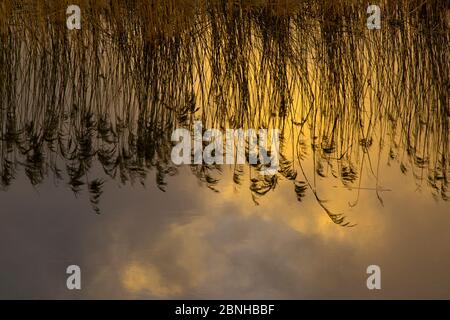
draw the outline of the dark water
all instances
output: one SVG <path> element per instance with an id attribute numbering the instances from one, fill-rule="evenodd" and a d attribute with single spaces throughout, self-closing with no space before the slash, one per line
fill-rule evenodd
<path id="1" fill-rule="evenodd" d="M 381 31 L 370 31 L 365 28 L 365 6 L 340 6 L 341 12 L 318 6 L 274 12 L 267 9 L 212 6 L 189 19 L 177 11 L 165 21 L 152 20 L 132 6 L 116 9 L 129 15 L 126 20 L 93 7 L 79 32 L 65 29 L 64 15 L 47 20 L 30 15 L 31 9 L 11 7 L 0 30 L 0 171 L 2 191 L 0 195 L 0 298 L 441 298 L 450 298 L 450 221 L 448 197 L 449 164 L 448 27 L 446 11 L 430 1 L 414 10 L 384 1 L 386 13 Z M 191 129 L 195 121 L 202 121 L 205 128 L 277 128 L 281 131 L 280 167 L 276 176 L 259 176 L 260 165 L 173 165 L 171 134 L 177 128 Z M 82 291 L 66 290 L 66 266 L 75 264 L 82 268 Z M 382 268 L 382 291 L 368 291 L 366 267 L 375 264 Z"/>

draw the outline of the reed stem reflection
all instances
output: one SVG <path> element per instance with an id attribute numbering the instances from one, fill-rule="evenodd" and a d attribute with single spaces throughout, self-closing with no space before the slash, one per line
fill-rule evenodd
<path id="1" fill-rule="evenodd" d="M 290 181 L 299 202 L 310 191 L 324 210 L 337 225 L 350 226 L 343 213 L 334 212 L 326 203 L 317 186 L 319 178 L 337 182 L 356 193 L 353 206 L 357 205 L 363 173 L 368 167 L 371 175 L 378 178 L 380 162 L 389 162 L 406 175 L 413 175 L 418 186 L 427 188 L 437 199 L 448 200 L 449 160 L 449 112 L 448 11 L 443 1 L 419 0 L 380 1 L 384 11 L 381 31 L 366 30 L 366 1 L 191 1 L 78 1 L 83 10 L 83 25 L 80 31 L 68 31 L 65 26 L 67 1 L 47 0 L 38 2 L 5 0 L 0 6 L 0 170 L 2 188 L 7 189 L 23 169 L 32 184 L 38 186 L 48 175 L 66 181 L 75 193 L 88 190 L 93 207 L 99 213 L 99 202 L 105 180 L 88 174 L 99 164 L 107 177 L 125 183 L 136 181 L 144 183 L 149 172 L 155 171 L 157 186 L 164 192 L 168 176 L 175 176 L 180 169 L 171 163 L 171 134 L 178 127 L 191 128 L 196 120 L 211 128 L 278 128 L 281 132 L 281 166 L 277 175 L 266 177 L 258 175 L 258 165 L 235 165 L 233 183 L 240 184 L 248 178 L 254 201 L 276 188 L 281 178 Z M 191 165 L 192 174 L 215 192 L 221 165 Z M 303 165 L 306 158 L 314 159 L 314 174 L 307 173 Z M 382 203 L 383 186 L 377 185 L 372 188 Z M 382 159 L 383 150 L 389 150 L 389 159 Z"/>

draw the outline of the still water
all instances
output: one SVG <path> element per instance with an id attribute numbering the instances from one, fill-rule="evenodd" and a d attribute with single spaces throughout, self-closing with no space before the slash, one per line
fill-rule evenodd
<path id="1" fill-rule="evenodd" d="M 127 5 L 89 4 L 81 30 L 68 31 L 65 26 L 65 2 L 50 7 L 25 1 L 22 6 L 6 1 L 0 14 L 0 188 L 0 298 L 210 298 L 254 299 L 345 298 L 450 298 L 449 122 L 448 11 L 432 1 L 409 2 L 382 0 L 385 15 L 382 30 L 368 31 L 365 25 L 365 4 L 309 4 L 301 2 L 293 7 L 237 4 L 216 1 L 204 6 L 181 6 L 176 0 L 150 7 L 140 1 Z M 260 176 L 261 165 L 173 165 L 171 133 L 178 128 L 191 129 L 197 120 L 206 128 L 230 129 L 273 128 L 281 131 L 279 171 L 273 176 Z M 66 287 L 66 267 L 73 264 L 82 267 L 82 291 L 69 291 Z M 367 266 L 380 265 L 382 272 L 382 290 L 367 290 Z"/>

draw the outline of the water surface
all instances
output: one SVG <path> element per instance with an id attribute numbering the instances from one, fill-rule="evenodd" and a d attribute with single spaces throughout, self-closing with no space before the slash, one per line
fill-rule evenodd
<path id="1" fill-rule="evenodd" d="M 342 1 L 327 5 L 313 1 L 290 4 L 232 4 L 220 1 L 182 6 L 177 0 L 152 6 L 142 0 L 125 5 L 85 2 L 82 30 L 69 32 L 65 26 L 65 3 L 56 1 L 42 5 L 7 1 L 2 5 L 0 31 L 0 173 L 1 179 L 0 294 L 1 298 L 273 298 L 277 299 L 322 298 L 450 298 L 450 222 L 448 198 L 449 161 L 448 42 L 448 12 L 435 1 L 383 1 L 383 29 L 371 32 L 365 28 L 365 4 Z M 191 129 L 197 120 L 207 128 L 275 128 L 281 130 L 280 167 L 276 176 L 260 176 L 261 165 L 173 165 L 171 134 L 177 128 Z M 65 268 L 72 263 L 82 267 L 82 291 L 67 291 Z M 368 291 L 366 268 L 374 263 L 382 268 L 382 291 Z"/>

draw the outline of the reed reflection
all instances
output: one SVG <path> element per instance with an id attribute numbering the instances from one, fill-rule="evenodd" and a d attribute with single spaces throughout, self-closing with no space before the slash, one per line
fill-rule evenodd
<path id="1" fill-rule="evenodd" d="M 383 185 L 365 186 L 361 183 L 366 169 L 377 182 L 381 166 L 386 163 L 397 166 L 402 174 L 413 176 L 418 187 L 427 189 L 437 199 L 447 201 L 449 174 L 448 35 L 447 10 L 443 1 L 381 1 L 385 12 L 382 29 L 377 31 L 366 30 L 365 1 L 284 1 L 262 2 L 194 1 L 188 5 L 183 1 L 83 1 L 83 30 L 70 32 L 65 27 L 65 1 L 42 1 L 4 1 L 1 6 L 0 40 L 0 165 L 1 185 L 6 190 L 13 182 L 18 172 L 24 170 L 31 184 L 37 185 L 49 177 L 66 182 L 75 193 L 89 192 L 93 209 L 100 214 L 103 185 L 111 179 L 124 183 L 145 182 L 148 175 L 153 174 L 158 187 L 165 192 L 169 177 L 176 176 L 180 169 L 171 162 L 171 133 L 179 127 L 191 129 L 196 121 L 202 121 L 205 128 L 278 128 L 281 132 L 281 160 L 278 174 L 261 177 L 259 165 L 237 165 L 233 167 L 233 184 L 248 184 L 255 204 L 268 192 L 275 191 L 280 180 L 289 180 L 295 193 L 292 201 L 302 201 L 309 191 L 333 222 L 344 227 L 354 225 L 340 212 L 335 212 L 317 186 L 320 181 L 353 190 L 356 199 L 350 206 L 357 206 L 360 190 L 371 189 L 382 203 Z M 224 165 L 191 165 L 191 171 L 205 186 L 216 192 Z M 97 177 L 89 173 L 99 164 L 104 174 Z M 309 172 L 305 165 L 309 160 L 314 168 Z M 388 150 L 388 159 L 384 158 L 384 150 Z"/>

